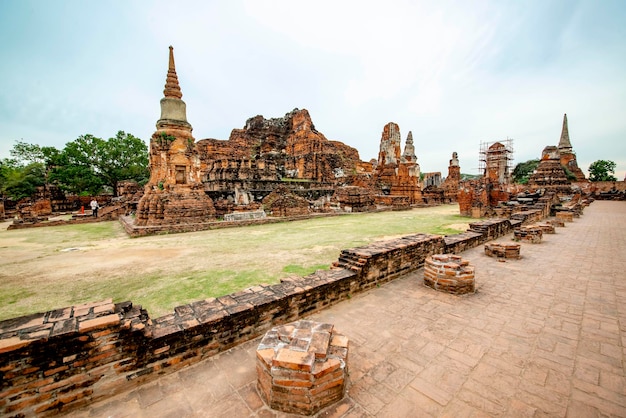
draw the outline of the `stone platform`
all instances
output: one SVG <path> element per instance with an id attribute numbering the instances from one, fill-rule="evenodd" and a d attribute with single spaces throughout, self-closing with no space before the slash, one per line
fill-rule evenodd
<path id="1" fill-rule="evenodd" d="M 350 338 L 350 382 L 344 399 L 318 413 L 316 417 L 518 417 L 522 416 L 571 417 L 626 416 L 626 277 L 626 202 L 596 201 L 587 208 L 584 215 L 539 245 L 525 245 L 523 259 L 500 264 L 485 256 L 482 245 L 461 254 L 476 267 L 477 293 L 471 297 L 459 297 L 433 291 L 422 284 L 423 268 L 307 318 L 314 321 L 332 323 Z M 256 352 L 260 339 L 256 339 L 207 360 L 114 397 L 66 415 L 73 418 L 106 417 L 192 418 L 197 417 L 295 417 L 289 414 L 270 410 L 262 400 L 257 389 Z M 496 242 L 511 242 L 511 233 Z"/>

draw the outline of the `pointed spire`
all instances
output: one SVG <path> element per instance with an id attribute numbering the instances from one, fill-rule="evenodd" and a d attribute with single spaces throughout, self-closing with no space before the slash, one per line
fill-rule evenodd
<path id="1" fill-rule="evenodd" d="M 175 68 L 174 58 L 173 51 L 173 46 L 169 46 L 169 63 L 168 70 L 164 92 L 164 96 L 167 98 L 173 98 L 182 99 L 182 92 L 180 88 Z"/>
<path id="2" fill-rule="evenodd" d="M 405 163 L 416 163 L 417 158 L 415 154 L 415 148 L 413 142 L 412 130 L 408 132 L 407 138 L 405 142 L 405 146 L 404 151 L 402 155 L 401 161 Z"/>
<path id="3" fill-rule="evenodd" d="M 172 125 L 178 125 L 191 132 L 192 128 L 188 122 L 186 116 L 186 104 L 182 99 L 182 95 L 175 69 L 173 51 L 173 47 L 169 46 L 169 64 L 164 92 L 164 97 L 160 100 L 161 112 L 161 116 L 157 123 L 157 129 L 162 129 L 167 126 Z"/>
<path id="4" fill-rule="evenodd" d="M 567 116 L 568 115 L 564 114 L 562 131 L 560 139 L 558 146 L 559 151 L 564 152 L 571 152 L 572 148 L 569 137 L 568 128 Z"/>

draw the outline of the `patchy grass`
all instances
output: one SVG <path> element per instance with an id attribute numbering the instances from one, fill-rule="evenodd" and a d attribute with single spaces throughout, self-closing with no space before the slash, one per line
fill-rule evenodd
<path id="1" fill-rule="evenodd" d="M 118 222 L 109 222 L 7 231 L 0 231 L 0 320 L 72 305 L 78 303 L 112 298 L 116 302 L 129 300 L 146 308 L 153 318 L 170 313 L 174 307 L 197 300 L 220 296 L 262 283 L 277 283 L 282 278 L 295 275 L 304 276 L 330 266 L 342 249 L 364 245 L 371 242 L 416 233 L 451 234 L 465 231 L 469 219 L 459 216 L 457 204 L 397 212 L 369 213 L 227 229 L 129 239 Z"/>
<path id="2" fill-rule="evenodd" d="M 282 272 L 288 273 L 300 276 L 306 276 L 313 273 L 318 270 L 325 270 L 329 269 L 329 265 L 323 264 L 319 264 L 321 265 L 316 265 L 307 267 L 298 265 L 288 265 L 282 268 Z"/>

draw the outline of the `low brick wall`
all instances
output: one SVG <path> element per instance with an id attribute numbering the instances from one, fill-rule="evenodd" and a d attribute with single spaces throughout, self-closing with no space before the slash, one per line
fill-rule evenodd
<path id="1" fill-rule="evenodd" d="M 520 220 L 524 224 L 532 223 L 540 220 L 546 217 L 541 209 L 531 209 L 522 211 L 511 214 L 511 219 Z"/>
<path id="2" fill-rule="evenodd" d="M 146 311 L 130 302 L 114 303 L 110 300 L 96 303 L 68 307 L 0 322 L 0 416 L 48 416 L 58 414 L 129 389 L 138 384 L 194 363 L 264 334 L 272 327 L 291 322 L 376 286 L 422 267 L 427 256 L 452 250 L 461 251 L 510 232 L 513 224 L 507 220 L 472 223 L 472 230 L 458 236 L 443 237 L 435 235 L 417 234 L 342 251 L 338 260 L 330 270 L 322 270 L 308 276 L 269 286 L 258 286 L 221 297 L 198 301 L 175 308 L 172 314 L 152 320 Z"/>
<path id="3" fill-rule="evenodd" d="M 445 246 L 444 240 L 441 236 L 424 234 L 416 234 L 397 239 L 372 243 L 366 246 L 343 250 L 334 266 L 352 271 L 358 274 L 359 279 L 363 284 L 363 291 L 415 270 L 423 266 L 425 260 L 429 255 L 442 252 Z"/>
<path id="4" fill-rule="evenodd" d="M 495 218 L 494 219 L 490 219 L 479 222 L 469 223 L 469 230 L 472 231 L 481 233 L 482 237 L 482 243 L 496 239 L 513 231 L 515 227 L 523 222 L 519 220 L 499 219 Z"/>
<path id="5" fill-rule="evenodd" d="M 445 247 L 444 252 L 447 253 L 458 254 L 464 251 L 478 246 L 482 243 L 484 239 L 484 235 L 482 233 L 470 230 L 463 233 L 447 236 L 444 237 Z"/>

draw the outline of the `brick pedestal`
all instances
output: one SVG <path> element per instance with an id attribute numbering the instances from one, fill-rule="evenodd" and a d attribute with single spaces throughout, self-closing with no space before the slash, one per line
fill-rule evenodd
<path id="1" fill-rule="evenodd" d="M 475 289 L 474 276 L 474 267 L 469 265 L 469 261 L 463 259 L 459 256 L 451 254 L 435 254 L 426 258 L 424 270 L 424 284 L 436 290 L 459 295 L 459 294 L 474 293 Z"/>
<path id="2" fill-rule="evenodd" d="M 551 219 L 553 220 L 548 220 L 547 223 L 552 225 L 555 227 L 564 227 L 565 225 L 564 221 L 561 219 Z"/>
<path id="3" fill-rule="evenodd" d="M 314 414 L 323 408 L 343 398 L 345 392 L 347 372 L 348 339 L 334 330 L 332 324 L 302 320 L 274 328 L 267 332 L 257 348 L 257 360 L 258 388 L 264 400 L 271 408 L 285 412 L 306 415 Z"/>
<path id="4" fill-rule="evenodd" d="M 555 227 L 553 224 L 546 222 L 541 222 L 543 223 L 538 223 L 533 226 L 539 227 L 542 231 L 543 234 L 554 234 L 555 232 Z"/>
<path id="5" fill-rule="evenodd" d="M 520 251 L 521 245 L 514 243 L 487 243 L 484 247 L 485 254 L 491 257 L 500 258 L 517 259 L 521 258 Z"/>
<path id="6" fill-rule="evenodd" d="M 536 244 L 541 242 L 543 234 L 542 229 L 538 227 L 534 226 L 523 226 L 514 230 L 514 240 L 519 241 Z"/>
<path id="7" fill-rule="evenodd" d="M 573 222 L 574 215 L 575 214 L 571 212 L 567 212 L 561 211 L 556 213 L 556 218 L 557 220 L 561 220 L 565 222 Z"/>

